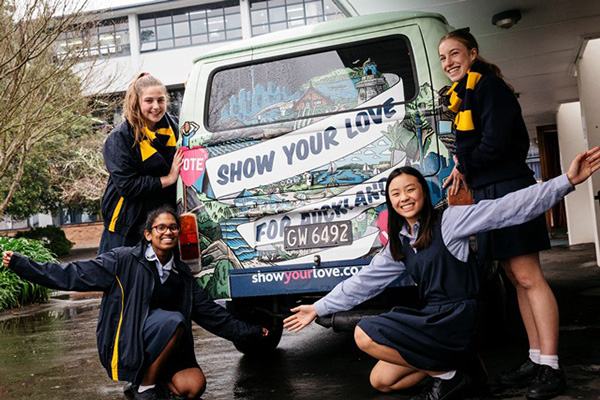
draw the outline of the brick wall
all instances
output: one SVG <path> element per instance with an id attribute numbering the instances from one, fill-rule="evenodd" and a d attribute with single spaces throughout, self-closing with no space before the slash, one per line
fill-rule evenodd
<path id="1" fill-rule="evenodd" d="M 73 249 L 98 248 L 103 228 L 103 222 L 97 222 L 95 223 L 89 223 L 69 225 L 61 226 L 61 228 L 65 233 L 67 239 L 73 242 Z M 26 229 L 15 230 L 6 230 L 0 231 L 0 236 L 14 237 L 18 232 L 28 230 Z"/>
<path id="2" fill-rule="evenodd" d="M 87 248 L 98 247 L 103 228 L 103 222 L 97 222 L 95 223 L 91 223 L 67 225 L 61 227 L 68 239 L 74 243 L 73 248 Z"/>

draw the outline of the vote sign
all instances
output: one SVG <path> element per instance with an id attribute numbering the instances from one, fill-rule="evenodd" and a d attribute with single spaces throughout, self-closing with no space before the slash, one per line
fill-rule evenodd
<path id="1" fill-rule="evenodd" d="M 205 170 L 205 162 L 208 157 L 208 151 L 202 147 L 196 147 L 192 149 L 184 148 L 183 157 L 183 163 L 180 171 L 180 175 L 183 181 L 186 186 L 191 186 L 198 180 Z"/>

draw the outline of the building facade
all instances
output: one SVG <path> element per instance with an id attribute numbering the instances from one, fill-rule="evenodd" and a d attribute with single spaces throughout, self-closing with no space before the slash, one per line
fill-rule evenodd
<path id="1" fill-rule="evenodd" d="M 95 62 L 98 83 L 110 81 L 112 85 L 99 94 L 99 87 L 88 88 L 91 95 L 121 95 L 133 77 L 140 72 L 148 72 L 156 76 L 166 85 L 170 95 L 170 112 L 178 116 L 186 80 L 195 58 L 201 54 L 229 43 L 268 33 L 345 17 L 331 0 L 238 0 L 220 1 L 162 0 L 115 7 L 103 10 L 92 10 L 100 19 L 97 25 L 87 30 L 62 34 L 57 44 L 58 55 L 75 50 L 82 58 L 82 63 L 86 63 L 86 57 L 100 58 L 100 62 Z M 20 230 L 51 225 L 74 225 L 98 222 L 99 215 L 64 210 L 57 215 L 35 215 L 24 221 L 17 221 L 7 216 L 0 223 L 0 231 Z M 111 126 L 117 124 L 122 117 L 122 110 L 118 109 L 108 115 L 104 122 Z"/>

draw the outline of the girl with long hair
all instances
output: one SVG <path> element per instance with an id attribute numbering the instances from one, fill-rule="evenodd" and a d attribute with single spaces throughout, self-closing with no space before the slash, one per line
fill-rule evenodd
<path id="1" fill-rule="evenodd" d="M 475 202 L 487 199 L 494 199 L 536 183 L 532 171 L 525 163 L 530 144 L 529 137 L 521 112 L 520 106 L 512 88 L 504 80 L 499 68 L 480 57 L 478 42 L 466 28 L 448 33 L 440 40 L 438 49 L 442 68 L 453 84 L 446 95 L 449 109 L 456 113 L 455 124 L 456 165 L 444 187 L 450 185 L 449 194 L 455 194 L 461 186 L 471 187 Z M 551 398 L 560 393 L 566 386 L 564 371 L 560 368 L 558 355 L 559 315 L 556 300 L 542 272 L 539 259 L 539 251 L 551 248 L 544 215 L 518 226 L 478 233 L 477 238 L 478 255 L 481 261 L 498 261 L 515 287 L 521 316 L 526 330 L 529 344 L 529 358 L 498 380 L 507 387 L 529 387 L 527 396 L 534 399 Z"/>
<path id="2" fill-rule="evenodd" d="M 104 229 L 98 250 L 99 254 L 119 246 L 134 246 L 141 238 L 139 228 L 148 212 L 163 204 L 176 205 L 176 184 L 183 158 L 181 150 L 176 150 L 176 143 L 178 139 L 178 125 L 176 119 L 166 112 L 169 98 L 166 88 L 157 78 L 147 73 L 141 73 L 128 85 L 123 105 L 124 121 L 111 132 L 103 147 L 103 154 L 109 177 L 101 207 L 104 224 Z"/>
<path id="3" fill-rule="evenodd" d="M 550 208 L 600 167 L 600 146 L 577 156 L 566 174 L 552 180 L 511 193 L 499 199 L 482 201 L 475 205 L 450 207 L 440 213 L 433 208 L 427 183 L 419 171 L 409 166 L 393 170 L 386 181 L 386 203 L 389 211 L 388 224 L 389 241 L 385 248 L 354 276 L 338 284 L 332 291 L 312 305 L 302 305 L 292 309 L 293 314 L 284 320 L 284 328 L 297 333 L 317 317 L 347 310 L 381 293 L 391 283 L 407 273 L 418 287 L 423 308 L 418 309 L 397 307 L 379 316 L 362 320 L 355 329 L 355 339 L 359 348 L 379 360 L 371 372 L 370 382 L 375 389 L 384 392 L 409 388 L 428 376 L 434 378 L 430 390 L 422 395 L 426 399 L 450 399 L 458 397 L 473 376 L 464 373 L 477 358 L 474 352 L 474 340 L 481 311 L 478 295 L 480 286 L 481 272 L 469 245 L 469 236 L 477 233 L 519 224 L 534 218 Z"/>

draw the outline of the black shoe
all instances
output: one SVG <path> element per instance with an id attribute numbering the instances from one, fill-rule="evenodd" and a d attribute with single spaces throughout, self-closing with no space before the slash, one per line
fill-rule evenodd
<path id="1" fill-rule="evenodd" d="M 520 365 L 509 372 L 501 376 L 498 380 L 500 384 L 506 387 L 517 388 L 526 386 L 531 384 L 537 376 L 541 369 L 541 365 L 535 363 L 528 358 L 525 362 Z"/>
<path id="2" fill-rule="evenodd" d="M 148 389 L 142 392 L 141 393 L 136 390 L 135 389 L 134 398 L 136 400 L 164 400 L 164 398 L 157 389 L 155 386 L 154 388 Z"/>
<path id="3" fill-rule="evenodd" d="M 127 399 L 134 399 L 135 392 L 137 391 L 138 385 L 134 384 L 129 382 L 124 386 L 123 391 Z"/>
<path id="4" fill-rule="evenodd" d="M 560 368 L 556 370 L 551 367 L 546 365 L 542 365 L 539 373 L 529 388 L 526 397 L 529 399 L 534 399 L 538 400 L 543 399 L 550 399 L 561 393 L 566 387 L 566 380 L 564 370 Z"/>
<path id="5" fill-rule="evenodd" d="M 478 355 L 474 355 L 469 361 L 463 370 L 466 376 L 468 382 L 470 386 L 474 389 L 485 387 L 488 380 L 488 374 L 484 364 L 480 357 Z"/>
<path id="6" fill-rule="evenodd" d="M 413 397 L 413 400 L 448 400 L 457 398 L 461 391 L 467 384 L 467 382 L 464 374 L 459 371 L 457 371 L 454 377 L 448 381 L 433 377 L 431 387 L 428 391 L 417 397 Z"/>

